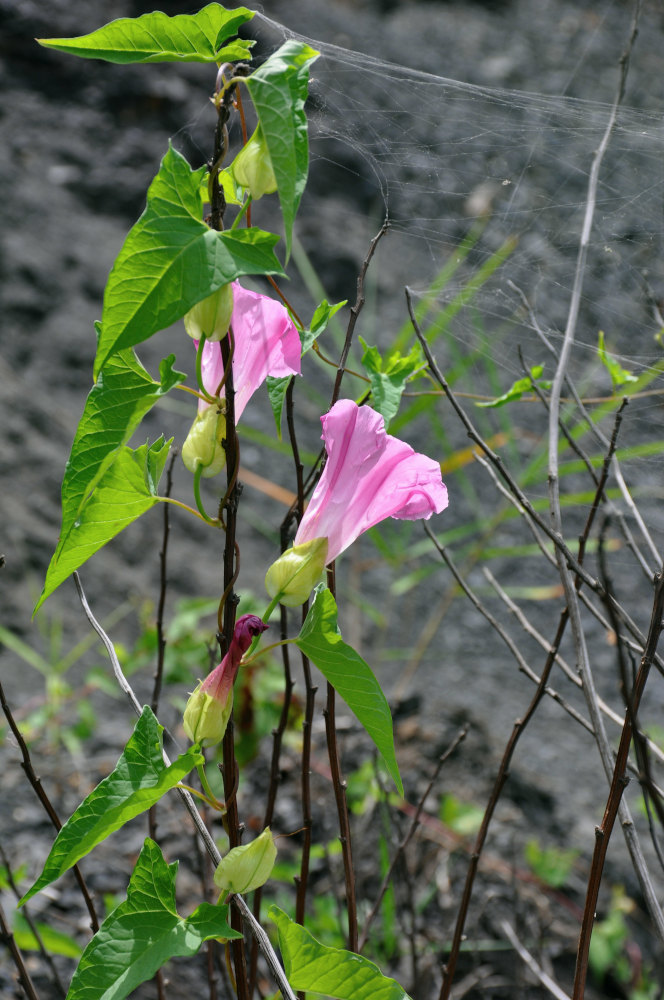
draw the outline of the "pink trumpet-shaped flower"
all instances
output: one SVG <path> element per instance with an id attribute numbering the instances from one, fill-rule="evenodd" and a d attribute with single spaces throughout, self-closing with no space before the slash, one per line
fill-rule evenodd
<path id="1" fill-rule="evenodd" d="M 234 340 L 233 369 L 233 381 L 235 393 L 235 419 L 238 420 L 252 395 L 268 376 L 281 377 L 301 372 L 301 344 L 298 332 L 283 305 L 272 298 L 243 288 L 238 282 L 233 282 L 233 308 L 231 322 Z M 224 370 L 220 342 L 207 340 L 203 347 L 201 368 L 204 387 L 214 397 L 223 378 Z M 199 414 L 209 405 L 199 400 Z"/>
<path id="2" fill-rule="evenodd" d="M 340 400 L 321 418 L 327 462 L 298 529 L 294 542 L 295 547 L 316 538 L 328 538 L 327 562 L 331 562 L 362 533 L 389 516 L 399 519 L 427 519 L 434 513 L 439 513 L 448 506 L 447 490 L 441 479 L 440 464 L 426 456 L 415 452 L 408 444 L 386 433 L 383 418 L 367 406 L 360 407 L 350 400 Z"/>
<path id="3" fill-rule="evenodd" d="M 233 687 L 243 655 L 249 648 L 254 638 L 269 627 L 257 616 L 248 614 L 238 618 L 228 651 L 219 665 L 211 671 L 190 696 L 184 711 L 183 724 L 186 733 L 191 741 L 206 747 L 215 745 L 223 739 L 233 705 Z"/>

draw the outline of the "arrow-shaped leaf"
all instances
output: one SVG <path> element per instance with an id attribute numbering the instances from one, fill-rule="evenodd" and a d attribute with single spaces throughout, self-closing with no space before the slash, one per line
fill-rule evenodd
<path id="1" fill-rule="evenodd" d="M 310 992 L 344 1000 L 410 1000 L 405 991 L 394 979 L 385 977 L 374 963 L 356 953 L 322 945 L 302 926 L 293 922 L 279 907 L 272 905 L 267 913 L 277 926 L 280 948 L 288 981 L 294 990 Z"/>
<path id="2" fill-rule="evenodd" d="M 86 500 L 106 470 L 112 463 L 122 445 L 126 444 L 145 415 L 159 399 L 174 386 L 185 379 L 185 375 L 173 370 L 174 354 L 162 361 L 160 367 L 161 382 L 155 382 L 138 360 L 132 350 L 128 349 L 109 359 L 97 382 L 89 394 L 72 446 L 62 485 L 62 521 L 56 558 L 66 545 L 71 531 Z"/>
<path id="3" fill-rule="evenodd" d="M 39 608 L 49 595 L 76 569 L 126 527 L 158 502 L 157 487 L 170 449 L 171 441 L 165 442 L 161 436 L 152 446 L 144 445 L 135 450 L 125 446 L 118 450 L 113 463 L 100 478 L 92 493 L 81 508 L 67 535 L 61 539 L 48 568 L 43 590 L 35 610 Z"/>
<path id="4" fill-rule="evenodd" d="M 195 955 L 205 941 L 215 938 L 231 939 L 243 936 L 228 925 L 228 906 L 201 903 L 188 918 L 181 918 L 176 911 L 175 886 L 178 862 L 167 865 L 158 846 L 147 837 L 129 883 L 126 900 L 111 912 L 84 951 L 67 994 L 69 1000 L 122 1000 L 141 983 L 151 978 L 164 963 L 174 957 Z"/>
<path id="5" fill-rule="evenodd" d="M 293 223 L 306 183 L 308 172 L 308 150 L 307 121 L 304 107 L 308 92 L 309 66 L 320 54 L 302 41 L 289 40 L 245 81 L 254 104 L 273 167 L 283 216 L 287 258 L 290 253 Z"/>
<path id="6" fill-rule="evenodd" d="M 195 767 L 204 762 L 197 747 L 187 751 L 168 767 L 164 763 L 161 750 L 163 730 L 150 708 L 146 706 L 114 770 L 90 793 L 60 830 L 48 856 L 42 874 L 21 900 L 21 904 L 61 876 L 99 843 L 135 816 L 147 810 L 180 781 Z"/>
<path id="7" fill-rule="evenodd" d="M 211 3 L 195 14 L 169 16 L 159 11 L 145 14 L 137 18 L 123 18 L 115 20 L 89 34 L 73 38 L 36 39 L 41 45 L 85 58 L 96 58 L 119 64 L 174 61 L 195 62 L 223 62 L 249 58 L 249 50 L 254 42 L 238 40 L 225 47 L 223 41 L 236 34 L 240 25 L 253 17 L 255 13 L 243 7 L 228 11 L 216 3 Z"/>
<path id="8" fill-rule="evenodd" d="M 360 339 L 364 350 L 362 362 L 370 378 L 374 408 L 383 416 L 386 428 L 397 412 L 406 383 L 424 363 L 421 347 L 417 343 L 408 355 L 402 355 L 398 349 L 393 349 L 383 359 L 377 347 L 368 345 L 361 336 Z"/>
<path id="9" fill-rule="evenodd" d="M 111 271 L 104 295 L 101 332 L 95 364 L 95 379 L 111 354 L 146 340 L 156 332 L 174 323 L 197 303 L 223 285 L 245 274 L 284 273 L 273 249 L 279 237 L 256 228 L 241 229 L 218 232 L 209 228 L 202 220 L 201 183 L 206 167 L 193 171 L 183 156 L 170 146 L 148 191 L 146 209 L 129 233 Z"/>
<path id="10" fill-rule="evenodd" d="M 344 700 L 376 745 L 400 794 L 404 794 L 395 754 L 392 719 L 388 703 L 376 678 L 367 664 L 352 647 L 344 643 L 337 626 L 337 605 L 329 589 L 320 586 L 315 592 L 315 598 L 299 635 L 294 641 L 298 647 L 316 666 Z"/>

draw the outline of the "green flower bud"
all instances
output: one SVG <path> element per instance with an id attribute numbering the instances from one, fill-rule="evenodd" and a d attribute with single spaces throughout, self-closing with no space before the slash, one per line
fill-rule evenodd
<path id="1" fill-rule="evenodd" d="M 269 827 L 267 827 L 260 836 L 249 844 L 234 848 L 222 859 L 214 874 L 214 882 L 223 891 L 235 893 L 245 893 L 264 885 L 271 875 L 276 860 L 277 850 Z"/>
<path id="2" fill-rule="evenodd" d="M 224 468 L 226 460 L 226 454 L 222 443 L 225 437 L 226 425 L 224 413 L 219 411 L 216 405 L 210 405 L 197 415 L 192 425 L 182 448 L 182 459 L 186 467 L 190 472 L 195 473 L 199 465 L 203 467 L 202 476 L 207 478 L 216 475 Z"/>
<path id="3" fill-rule="evenodd" d="M 233 705 L 233 691 L 231 687 L 224 699 L 219 699 L 202 689 L 204 682 L 200 682 L 196 689 L 190 696 L 184 711 L 183 726 L 187 736 L 192 743 L 198 743 L 203 747 L 209 747 L 218 744 L 223 738 L 226 730 Z"/>
<path id="4" fill-rule="evenodd" d="M 185 314 L 184 319 L 185 331 L 195 340 L 201 340 L 203 335 L 210 341 L 221 341 L 229 329 L 234 303 L 232 283 L 224 285 L 211 295 L 201 301 Z"/>
<path id="5" fill-rule="evenodd" d="M 259 126 L 231 164 L 230 169 L 236 182 L 246 189 L 254 201 L 265 195 L 277 191 L 277 184 L 269 153 L 261 130 Z"/>
<path id="6" fill-rule="evenodd" d="M 288 607 L 295 607 L 303 604 L 308 598 L 313 588 L 318 582 L 327 560 L 328 544 L 327 538 L 315 538 L 295 546 L 282 554 L 272 565 L 266 574 L 265 583 L 267 591 L 271 598 L 277 598 L 280 603 Z"/>

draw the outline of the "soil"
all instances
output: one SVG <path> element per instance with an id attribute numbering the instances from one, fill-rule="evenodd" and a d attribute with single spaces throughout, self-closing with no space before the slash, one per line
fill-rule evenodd
<path id="1" fill-rule="evenodd" d="M 196 66 L 118 67 L 67 58 L 34 45 L 34 37 L 81 35 L 113 18 L 153 9 L 145 0 L 0 0 L 0 78 L 2 82 L 0 317 L 1 511 L 1 625 L 51 664 L 90 638 L 72 583 L 63 584 L 34 622 L 31 613 L 58 535 L 62 474 L 89 382 L 105 279 L 128 229 L 138 216 L 169 137 L 196 166 L 205 160 L 210 142 L 207 70 Z M 344 635 L 374 666 L 395 710 L 396 743 L 409 805 L 389 805 L 367 776 L 367 740 L 341 708 L 339 720 L 345 773 L 361 772 L 354 829 L 360 899 L 373 900 L 378 887 L 377 832 L 392 853 L 404 832 L 438 758 L 463 725 L 470 729 L 426 801 L 426 817 L 397 878 L 395 946 L 385 930 L 374 955 L 419 1000 L 438 995 L 444 941 L 450 941 L 471 841 L 439 818 L 441 796 L 484 806 L 514 720 L 524 712 L 532 692 L 507 650 L 474 607 L 457 594 L 447 570 L 428 575 L 420 588 L 401 594 L 365 539 L 341 565 L 341 588 L 352 596 L 340 617 Z M 603 812 L 607 788 L 592 738 L 548 699 L 523 737 L 492 827 L 469 919 L 456 996 L 533 999 L 548 996 L 505 940 L 504 919 L 568 992 L 595 826 Z M 259 56 L 280 40 L 269 18 L 322 42 L 476 86 L 610 103 L 632 11 L 627 2 L 588 2 L 509 0 L 447 3 L 400 0 L 273 0 L 258 20 Z M 89 684 L 91 670 L 108 670 L 102 651 L 90 644 L 60 678 L 42 676 L 13 643 L 1 649 L 2 685 L 18 718 L 31 726 L 34 762 L 62 817 L 111 769 L 134 724 L 125 701 Z M 342 141 L 341 124 L 331 138 L 315 132 L 310 183 L 298 222 L 298 236 L 332 301 L 354 298 L 356 277 L 384 206 L 361 147 Z M 80 573 L 94 612 L 124 649 L 132 649 L 157 599 L 162 520 L 156 511 L 110 544 Z M 450 472 L 450 532 L 478 518 L 495 548 L 513 549 L 489 565 L 500 581 L 523 595 L 536 626 L 550 638 L 561 607 L 555 579 L 512 548 L 532 540 L 516 521 L 493 521 L 498 502 L 482 470 L 470 469 L 467 482 Z M 631 318 L 615 334 L 626 360 L 644 367 L 659 356 L 652 334 L 652 305 L 640 286 L 605 265 L 590 267 L 584 302 L 584 343 L 613 315 Z M 12 864 L 36 875 L 52 839 L 48 820 L 25 784 L 17 749 L 9 736 L 2 752 L 0 842 Z M 377 267 L 375 311 L 358 332 L 385 345 L 405 320 L 403 285 L 432 277 L 431 243 L 387 237 Z M 168 614 L 173 617 L 183 599 L 219 594 L 220 568 L 204 529 L 174 515 L 169 552 Z M 656 1 L 646 3 L 629 77 L 627 104 L 651 112 L 664 106 L 664 14 Z M 262 603 L 262 574 L 272 558 L 281 504 L 248 484 L 240 539 L 244 592 Z M 627 960 L 635 974 L 641 961 L 664 984 L 664 970 L 618 830 L 610 851 L 600 917 L 610 906 L 610 886 L 622 885 L 631 903 Z M 84 872 L 97 898 L 119 891 L 145 836 L 145 823 L 137 821 L 87 859 Z M 160 841 L 168 858 L 183 857 L 179 890 L 182 913 L 196 903 L 198 859 L 178 808 L 160 810 Z M 271 721 L 252 716 L 261 737 L 255 763 L 242 778 L 241 813 L 249 829 L 260 829 L 268 777 Z M 319 693 L 314 736 L 314 839 L 332 845 L 337 834 L 327 768 Z M 660 193 L 645 270 L 655 300 L 664 300 L 660 156 L 640 159 L 633 185 Z M 85 941 L 86 923 L 74 884 L 66 878 L 34 901 L 32 913 Z M 555 890 L 533 875 L 523 857 L 526 842 L 580 852 L 563 890 Z M 285 748 L 274 828 L 285 833 L 300 827 L 298 740 Z M 634 464 L 644 516 L 659 545 L 664 529 L 660 456 Z M 271 416 L 264 402 L 251 417 L 253 436 L 243 440 L 242 466 L 288 488 L 291 469 L 269 466 L 258 434 L 271 432 Z M 650 616 L 652 589 L 620 554 L 611 565 L 618 593 L 644 632 Z M 610 633 L 596 622 L 588 629 L 600 693 L 621 713 L 616 659 Z M 333 922 L 341 859 L 330 851 L 313 866 L 312 887 L 317 923 Z M 515 280 L 525 280 L 536 251 L 567 275 L 577 243 L 548 230 L 530 253 L 524 231 Z M 632 403 L 624 434 L 625 448 L 660 441 L 663 416 L 658 402 Z M 162 721 L 175 731 L 194 668 L 183 657 L 164 696 Z M 203 961 L 169 966 L 169 1000 L 207 989 Z M 568 161 L 584 165 L 566 195 L 580 205 L 593 149 L 582 127 L 569 133 Z M 182 437 L 188 406 L 174 403 L 151 414 L 141 435 Z M 172 349 L 184 365 L 181 330 L 173 328 L 139 350 L 150 370 Z M 298 402 L 305 448 L 317 448 L 319 398 L 313 393 Z M 463 570 L 503 622 L 508 616 L 465 550 Z M 516 460 L 523 465 L 543 444 L 527 417 L 520 421 Z M 416 173 L 405 180 L 396 214 L 420 214 Z M 564 323 L 563 303 L 542 289 L 536 304 L 553 328 Z M 58 995 L 43 961 L 31 956 L 29 965 L 42 1000 Z M 544 166 L 528 188 L 528 211 L 536 218 L 537 199 L 556 179 Z M 629 988 L 610 977 L 589 989 L 588 998 L 629 997 Z M 646 720 L 656 725 L 664 702 L 662 677 L 652 678 Z M 0 994 L 20 996 L 7 955 L 0 963 Z M 468 195 L 481 189 L 482 151 L 468 158 Z M 468 445 L 463 432 L 444 411 L 446 442 L 451 451 Z M 153 671 L 147 665 L 131 679 L 141 700 L 150 698 Z M 544 662 L 540 648 L 509 625 L 536 670 Z M 638 824 L 662 898 L 662 876 L 640 814 Z M 313 84 L 312 119 L 329 81 L 321 64 Z M 566 700 L 585 715 L 584 700 L 572 685 L 556 677 Z M 294 273 L 288 292 L 297 304 L 308 301 L 303 279 Z M 174 495 L 189 488 L 178 463 L 174 470 Z M 480 510 L 466 507 L 467 490 L 484 498 Z M 172 0 L 159 9 L 178 14 L 191 7 Z M 295 857 L 295 845 L 283 840 L 284 866 Z M 520 341 L 527 351 L 538 340 L 524 327 Z M 446 236 L 459 242 L 468 220 Z M 423 157 L 431 136 L 415 136 Z M 57 959 L 65 982 L 72 962 Z M 87 734 L 85 704 L 96 714 Z M 431 636 L 419 654 L 417 644 L 428 628 Z M 412 444 L 427 432 L 415 424 Z M 156 996 L 153 983 L 136 995 Z"/>

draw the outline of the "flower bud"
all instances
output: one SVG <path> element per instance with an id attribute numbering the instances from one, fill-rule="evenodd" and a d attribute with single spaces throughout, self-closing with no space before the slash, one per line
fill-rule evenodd
<path id="1" fill-rule="evenodd" d="M 233 687 L 243 655 L 250 647 L 254 638 L 261 635 L 268 627 L 258 616 L 248 614 L 240 617 L 236 623 L 228 651 L 222 660 L 197 687 L 188 700 L 183 717 L 183 726 L 188 737 L 193 743 L 200 743 L 201 747 L 213 746 L 222 740 L 226 730 L 233 705 Z"/>
<path id="2" fill-rule="evenodd" d="M 202 476 L 207 478 L 218 474 L 224 466 L 226 461 L 226 456 L 223 444 L 226 428 L 225 415 L 214 404 L 205 408 L 202 412 L 198 413 L 192 425 L 182 448 L 182 459 L 186 467 L 190 472 L 195 473 L 199 466 L 203 467 Z"/>
<path id="3" fill-rule="evenodd" d="M 185 314 L 184 319 L 185 331 L 195 340 L 201 340 L 203 335 L 210 341 L 220 341 L 226 334 L 230 325 L 234 302 L 232 283 L 227 283 L 220 288 L 211 295 L 199 302 Z"/>
<path id="4" fill-rule="evenodd" d="M 285 606 L 292 607 L 302 605 L 307 599 L 320 577 L 327 560 L 328 542 L 327 538 L 315 538 L 295 546 L 282 554 L 272 565 L 266 574 L 265 585 L 269 595 Z"/>
<path id="5" fill-rule="evenodd" d="M 223 739 L 233 705 L 233 690 L 231 686 L 223 699 L 216 698 L 213 694 L 203 690 L 203 682 L 201 682 L 190 696 L 184 711 L 183 726 L 189 740 L 193 743 L 199 743 L 201 747 L 208 747 L 216 745 Z"/>
<path id="6" fill-rule="evenodd" d="M 234 848 L 222 859 L 214 874 L 214 882 L 223 891 L 235 893 L 245 893 L 260 887 L 269 879 L 275 863 L 277 852 L 273 836 L 268 826 L 262 834 L 249 844 Z"/>
<path id="7" fill-rule="evenodd" d="M 254 201 L 265 195 L 277 191 L 277 184 L 269 153 L 261 130 L 259 126 L 231 164 L 230 169 L 236 182 L 246 189 Z"/>

